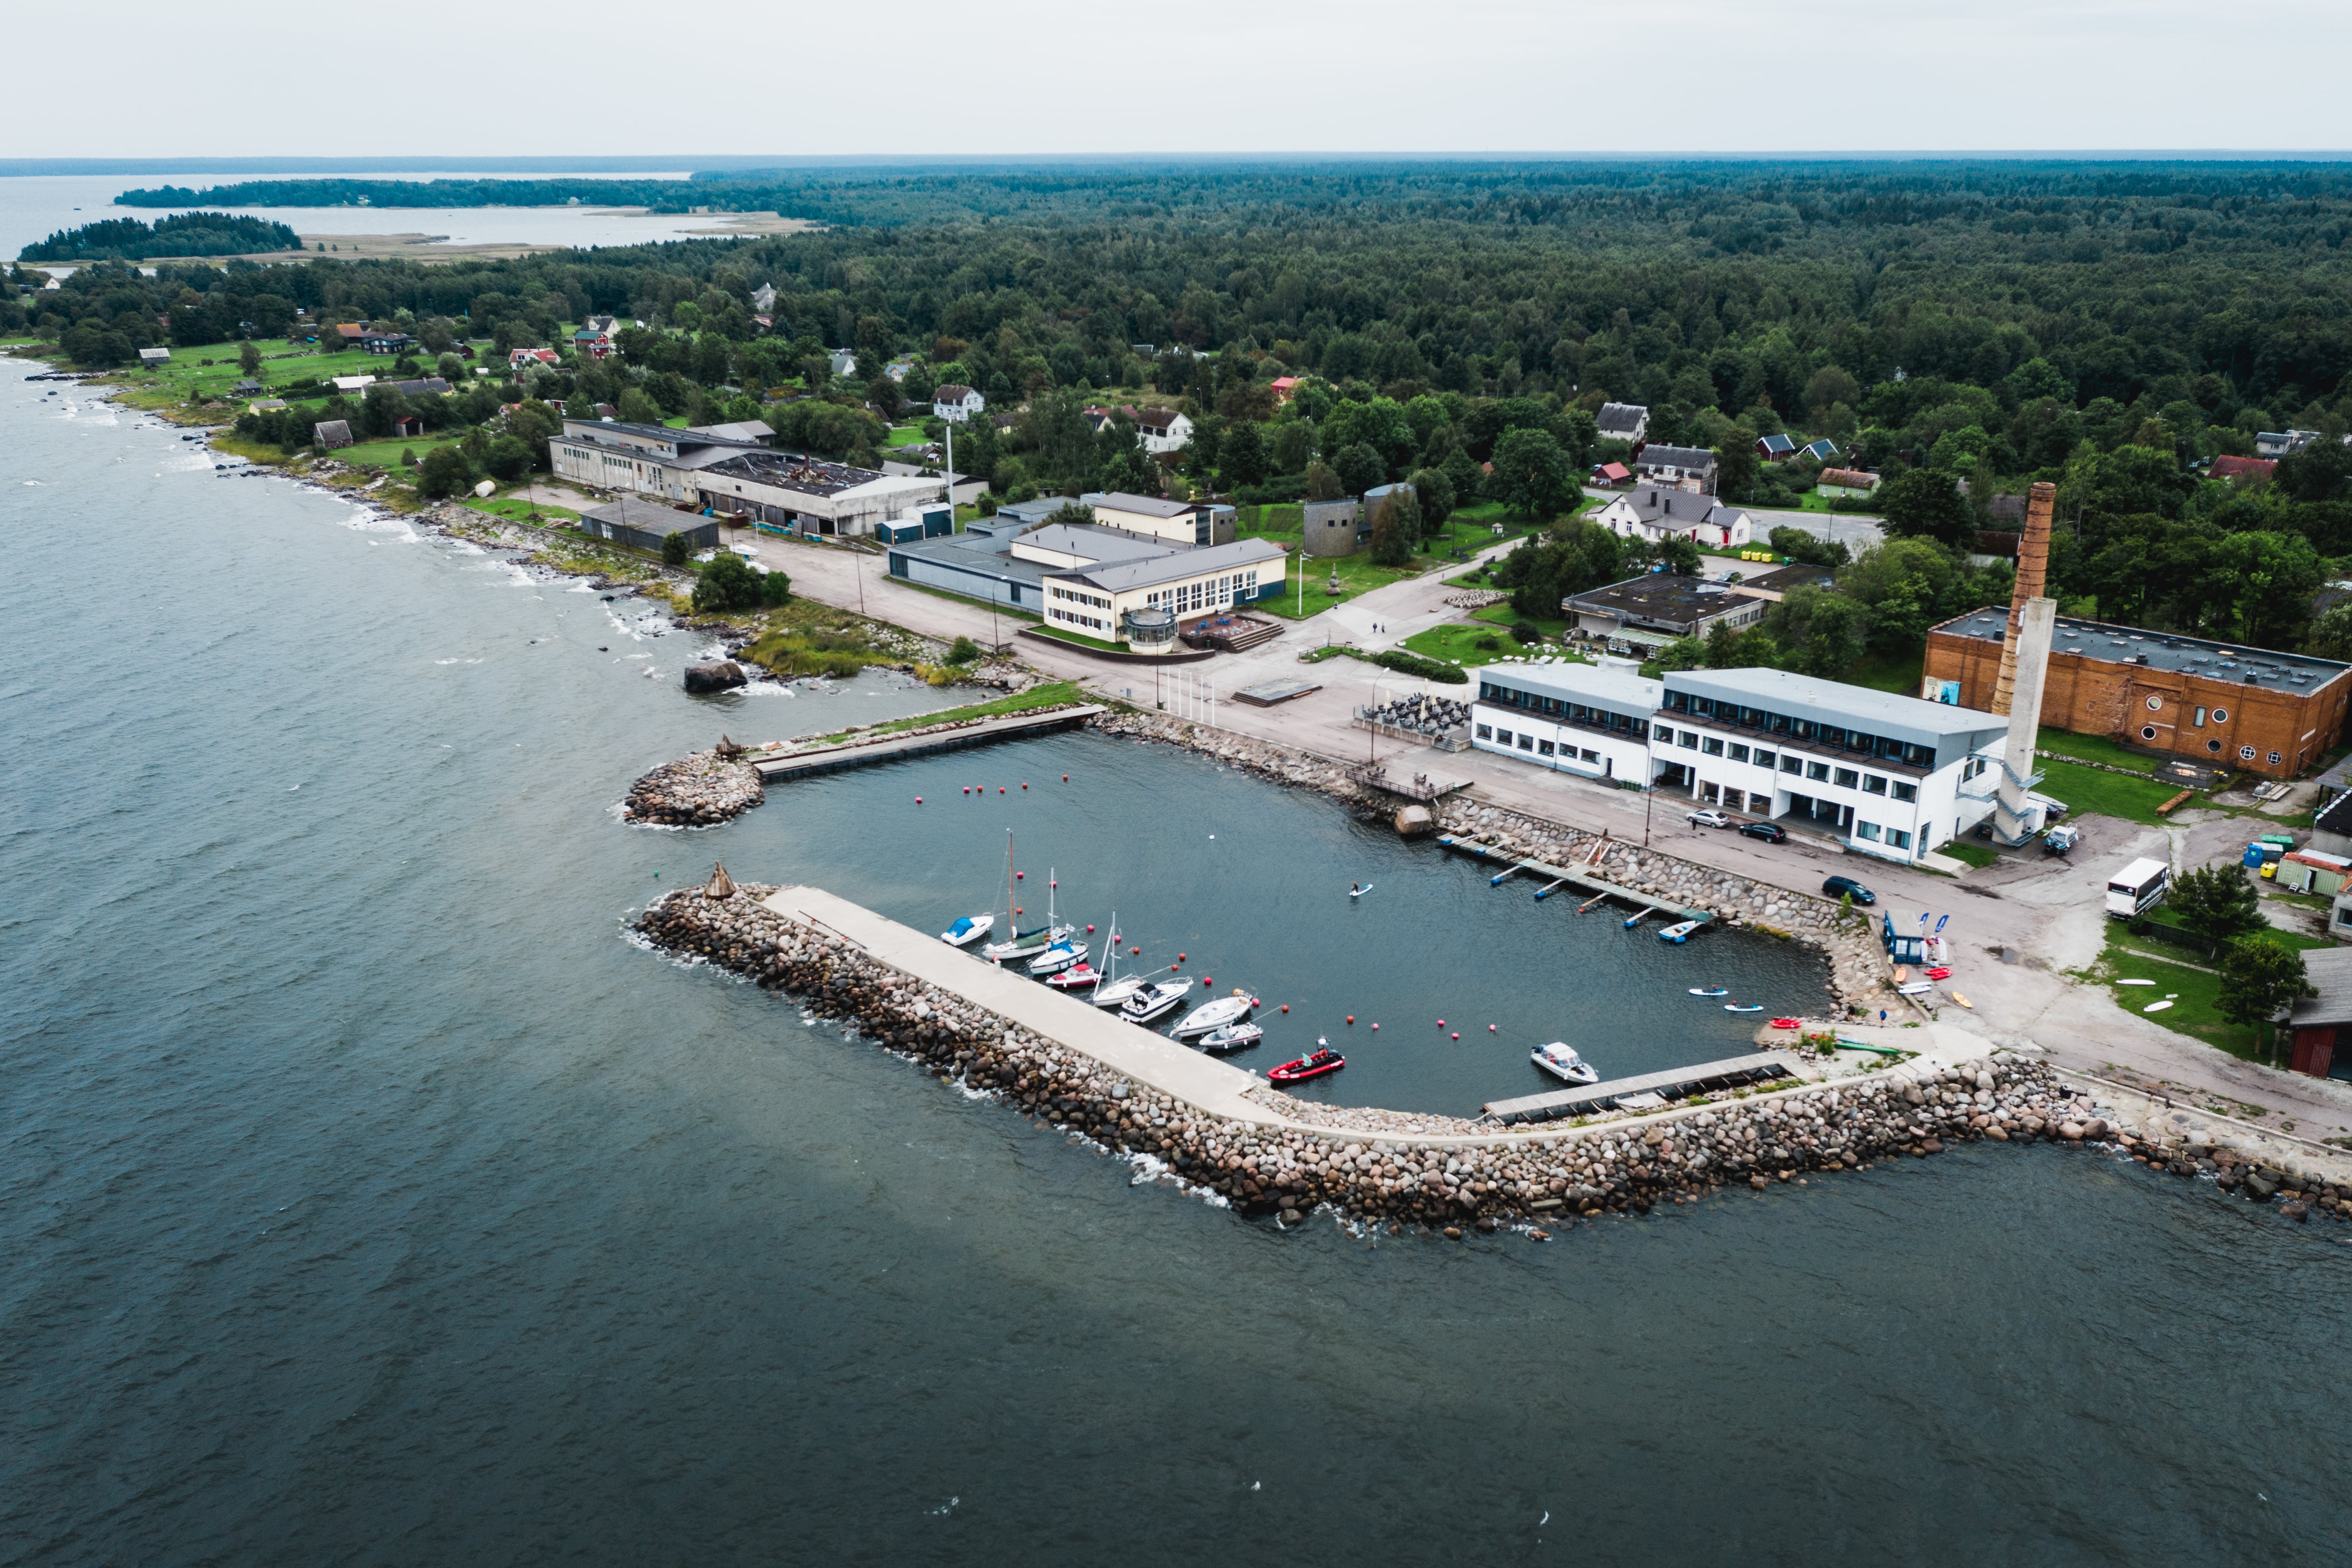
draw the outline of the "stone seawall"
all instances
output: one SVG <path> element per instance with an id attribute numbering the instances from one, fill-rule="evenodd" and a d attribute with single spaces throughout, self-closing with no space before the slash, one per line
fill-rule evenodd
<path id="1" fill-rule="evenodd" d="M 1400 1131 L 1401 1113 L 1307 1105 L 1267 1087 L 1249 1091 L 1265 1120 L 1212 1114 L 936 985 L 886 964 L 836 931 L 784 916 L 759 901 L 771 889 L 729 884 L 721 876 L 709 888 L 666 894 L 639 918 L 635 930 L 656 948 L 712 963 L 796 997 L 814 1016 L 854 1023 L 863 1035 L 944 1080 L 1001 1100 L 1243 1209 L 1293 1221 L 1323 1207 L 1358 1222 L 1487 1228 L 1649 1210 L 1657 1204 L 1689 1202 L 1728 1185 L 1758 1187 L 1896 1157 L 1928 1157 L 1964 1139 L 2101 1143 L 2111 1129 L 2092 1099 L 2063 1085 L 2047 1065 L 2006 1053 L 1950 1061 L 1919 1060 L 1832 1081 L 1695 1100 L 1659 1114 L 1510 1132 L 1437 1115 L 1410 1118 L 1426 1131 Z"/>

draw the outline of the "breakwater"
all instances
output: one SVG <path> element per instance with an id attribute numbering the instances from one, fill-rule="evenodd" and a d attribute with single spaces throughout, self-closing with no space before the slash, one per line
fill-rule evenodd
<path id="1" fill-rule="evenodd" d="M 1794 1087 L 1696 1099 L 1665 1111 L 1517 1134 L 1459 1118 L 1307 1105 L 1260 1083 L 1232 1093 L 1242 1075 L 1137 1029 L 1134 1051 L 1081 1048 L 977 1003 L 961 989 L 890 964 L 834 925 L 788 909 L 772 888 L 730 883 L 721 872 L 709 886 L 666 894 L 634 926 L 652 946 L 732 971 L 923 1066 L 932 1077 L 1005 1101 L 1254 1214 L 1277 1215 L 1291 1223 L 1323 1206 L 1355 1221 L 1408 1223 L 1453 1231 L 1648 1211 L 1659 1204 L 1694 1201 L 1729 1185 L 1759 1187 L 1895 1157 L 1927 1158 L 1961 1141 L 2041 1141 L 2099 1147 L 2119 1131 L 2096 1101 L 2031 1055 L 1980 1051 L 1982 1041 L 1936 1026 L 1916 1037 L 1930 1049 L 1898 1066 Z M 940 949 L 954 963 L 971 963 L 973 981 L 1003 973 Z M 1185 1062 L 1183 1089 L 1162 1067 Z M 860 910 L 861 924 L 889 925 Z"/>

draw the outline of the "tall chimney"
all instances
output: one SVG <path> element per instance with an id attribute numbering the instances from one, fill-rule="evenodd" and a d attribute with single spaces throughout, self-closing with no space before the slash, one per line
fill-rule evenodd
<path id="1" fill-rule="evenodd" d="M 2052 598 L 2038 596 L 2027 601 L 2019 618 L 2021 624 L 2005 640 L 2005 655 L 2015 653 L 2016 680 L 2014 710 L 2011 712 L 1997 794 L 1994 831 L 2000 844 L 2012 847 L 2023 843 L 2042 826 L 2042 812 L 2027 800 L 2034 764 L 2042 691 L 2054 627 L 2056 604 Z M 2047 523 L 2046 503 L 2041 515 Z"/>
<path id="2" fill-rule="evenodd" d="M 2054 484 L 2041 482 L 2031 487 L 2024 530 L 2021 539 L 2012 598 L 1990 712 L 2009 716 L 2019 679 L 2018 658 L 2025 606 L 2044 593 L 2049 541 L 2055 490 Z M 2042 678 L 2037 672 L 2032 680 L 2037 713 Z M 2048 643 L 2045 638 L 2042 654 L 2046 660 Z"/>

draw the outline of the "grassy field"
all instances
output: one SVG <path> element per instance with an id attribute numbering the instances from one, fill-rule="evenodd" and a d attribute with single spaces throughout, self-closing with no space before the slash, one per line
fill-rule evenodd
<path id="1" fill-rule="evenodd" d="M 552 520 L 575 525 L 580 515 L 577 511 L 551 504 L 532 502 L 519 497 L 502 496 L 481 498 L 468 496 L 461 503 L 467 508 L 509 521 L 528 522 Z"/>
<path id="2" fill-rule="evenodd" d="M 2081 761 L 2123 768 L 2143 774 L 2152 774 L 2161 764 L 2157 759 L 2135 753 L 2104 737 L 2080 735 L 2044 727 L 2038 731 L 2037 746 L 2042 750 Z"/>
<path id="3" fill-rule="evenodd" d="M 2065 803 L 2076 814 L 2095 813 L 2148 826 L 2161 826 L 2167 819 L 2156 814 L 2156 808 L 2179 793 L 2179 787 L 2151 779 L 2134 778 L 2082 766 L 2062 760 L 2049 759 L 2039 764 L 2046 775 L 2038 792 Z"/>
<path id="4" fill-rule="evenodd" d="M 1300 563 L 1295 554 L 1290 564 L 1292 575 L 1283 595 L 1254 602 L 1250 607 L 1288 619 L 1300 618 L 1299 586 L 1296 574 L 1302 563 L 1307 573 L 1304 615 L 1309 616 L 1369 591 L 1419 575 L 1420 567 L 1391 568 L 1376 565 L 1366 553 L 1337 558 L 1311 558 Z M 1343 590 L 1335 597 L 1325 591 L 1335 566 Z"/>
<path id="5" fill-rule="evenodd" d="M 1465 666 L 1475 666 L 1496 661 L 1518 649 L 1518 645 L 1507 634 L 1485 626 L 1444 625 L 1416 633 L 1405 639 L 1402 647 L 1423 656 Z"/>
<path id="6" fill-rule="evenodd" d="M 412 454 L 420 465 L 427 454 L 437 447 L 454 444 L 456 437 L 415 437 L 356 443 L 351 447 L 339 449 L 331 454 L 336 459 L 354 466 L 390 470 L 397 468 L 404 449 Z"/>
<path id="7" fill-rule="evenodd" d="M 1979 868 L 1997 864 L 2000 858 L 1993 848 L 1979 844 L 1954 840 L 1940 847 L 1937 852 Z"/>
<path id="8" fill-rule="evenodd" d="M 930 713 L 908 716 L 855 731 L 845 731 L 824 737 L 816 744 L 836 743 L 854 733 L 864 735 L 887 734 L 940 723 L 999 716 L 1086 700 L 1087 695 L 1076 682 L 1064 681 L 1037 686 L 1021 693 L 986 702 Z"/>
<path id="9" fill-rule="evenodd" d="M 2118 1005 L 2146 1016 L 2153 1022 L 2249 1060 L 2267 1059 L 2267 1035 L 2256 1026 L 2233 1024 L 2221 1016 L 2215 1005 L 2221 982 L 2214 965 L 2184 952 L 2177 958 L 2143 956 L 2166 953 L 2170 946 L 2158 938 L 2130 936 L 2126 921 L 2110 921 L 2104 953 L 2081 977 L 2106 986 Z M 2328 940 L 2274 931 L 2267 936 L 2298 951 L 2331 946 Z M 2153 1014 L 2145 1014 L 2150 1002 L 2171 999 L 2174 1006 Z M 2153 986 L 2122 986 L 2114 983 L 2127 978 L 2152 980 Z"/>
<path id="10" fill-rule="evenodd" d="M 1483 623 L 1506 627 L 1515 625 L 1525 618 L 1548 638 L 1557 641 L 1564 637 L 1569 626 L 1564 617 L 1523 617 L 1509 602 L 1506 601 L 1471 612 L 1473 618 Z"/>
<path id="11" fill-rule="evenodd" d="M 919 425 L 902 425 L 892 428 L 885 442 L 886 447 L 898 447 L 922 444 L 928 439 L 922 427 Z"/>

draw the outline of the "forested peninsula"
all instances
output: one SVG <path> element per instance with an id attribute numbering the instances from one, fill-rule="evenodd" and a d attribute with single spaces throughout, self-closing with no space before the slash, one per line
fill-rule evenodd
<path id="1" fill-rule="evenodd" d="M 136 218 L 104 220 L 54 234 L 20 250 L 19 260 L 77 263 L 101 260 L 142 260 L 161 257 L 216 257 L 298 248 L 301 243 L 295 230 L 281 223 L 223 212 L 196 211 L 159 218 L 152 226 Z"/>
<path id="2" fill-rule="evenodd" d="M 1425 496 L 1560 522 L 1505 581 L 1530 612 L 1632 563 L 1622 546 L 1571 518 L 1585 467 L 1627 455 L 1595 428 L 1604 403 L 1644 405 L 1647 439 L 1719 452 L 1724 499 L 1756 506 L 1870 506 L 1895 537 L 1828 597 L 1782 605 L 1762 643 L 1706 655 L 1833 671 L 1864 647 L 1898 653 L 1935 617 L 1987 602 L 1980 536 L 2015 523 L 2000 503 L 2039 479 L 2060 484 L 2063 525 L 2051 569 L 2070 612 L 2275 646 L 2352 649 L 2352 625 L 2312 624 L 2313 592 L 2352 564 L 2352 171 L 2340 164 L 1980 163 L 1277 164 L 777 173 L 660 183 L 714 208 L 740 204 L 828 218 L 824 232 L 427 265 L 401 260 L 84 269 L 63 286 L 0 303 L 0 322 L 88 365 L 121 363 L 146 343 L 205 344 L 367 321 L 413 334 L 446 375 L 468 348 L 493 351 L 496 396 L 441 398 L 420 411 L 429 428 L 573 399 L 634 418 L 766 419 L 792 447 L 866 461 L 914 438 L 935 384 L 973 386 L 995 416 L 958 436 L 957 459 L 1006 496 L 1154 482 L 1269 506 L 1412 479 Z M 1181 407 L 1192 426 L 1181 452 L 1147 459 L 1124 406 Z M 627 182 L 458 182 L 508 201 Z M 276 203 L 337 184 L 297 180 L 215 188 Z M 1829 470 L 1870 470 L 1870 500 L 1827 499 Z M 299 404 L 261 435 L 295 442 L 327 403 Z M 608 354 L 575 353 L 576 325 L 617 317 Z M 2255 455 L 2263 433 L 2302 434 L 2273 474 Z"/>

